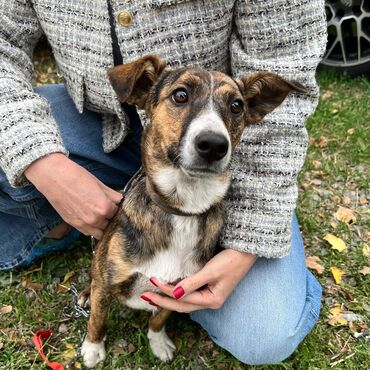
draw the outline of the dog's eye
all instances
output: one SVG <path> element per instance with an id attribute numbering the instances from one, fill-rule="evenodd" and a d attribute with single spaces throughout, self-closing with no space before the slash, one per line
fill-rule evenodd
<path id="1" fill-rule="evenodd" d="M 236 115 L 241 113 L 243 110 L 243 102 L 241 100 L 237 99 L 231 104 L 230 108 L 232 113 Z"/>
<path id="2" fill-rule="evenodd" d="M 172 95 L 173 100 L 177 103 L 182 104 L 186 103 L 188 100 L 188 95 L 186 90 L 182 88 L 175 90 L 173 94 Z"/>

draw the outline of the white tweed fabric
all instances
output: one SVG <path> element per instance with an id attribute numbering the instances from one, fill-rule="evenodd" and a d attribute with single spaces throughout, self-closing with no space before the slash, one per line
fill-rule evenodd
<path id="1" fill-rule="evenodd" d="M 275 111 L 267 116 L 262 124 L 247 128 L 235 155 L 233 185 L 227 204 L 228 217 L 221 241 L 222 246 L 266 257 L 283 257 L 289 253 L 292 214 L 297 200 L 296 177 L 304 161 L 307 139 L 305 121 L 314 110 L 318 99 L 318 90 L 315 80 L 315 70 L 324 52 L 326 41 L 326 23 L 323 0 L 163 0 L 121 1 L 111 0 L 115 18 L 121 9 L 129 11 L 134 19 L 130 27 L 115 25 L 124 63 L 149 53 L 157 54 L 173 66 L 199 65 L 208 69 L 219 70 L 237 77 L 255 71 L 272 71 L 300 82 L 310 90 L 308 96 L 292 95 Z M 86 108 L 103 113 L 103 147 L 106 152 L 112 151 L 121 144 L 129 128 L 129 123 L 107 79 L 106 70 L 114 65 L 107 0 L 0 0 L 0 165 L 12 186 L 19 187 L 28 184 L 22 172 L 35 160 L 50 153 L 61 152 L 68 155 L 47 101 L 32 91 L 32 52 L 37 41 L 44 34 L 50 42 L 60 73 L 64 76 L 68 90 L 79 112 Z"/>

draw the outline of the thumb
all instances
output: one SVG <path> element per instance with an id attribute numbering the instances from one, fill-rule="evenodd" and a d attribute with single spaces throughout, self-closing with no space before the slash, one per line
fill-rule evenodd
<path id="1" fill-rule="evenodd" d="M 177 284 L 173 290 L 172 293 L 175 299 L 179 299 L 195 291 L 203 286 L 207 284 L 211 281 L 211 277 L 207 267 L 205 267 L 197 273 L 184 279 Z"/>

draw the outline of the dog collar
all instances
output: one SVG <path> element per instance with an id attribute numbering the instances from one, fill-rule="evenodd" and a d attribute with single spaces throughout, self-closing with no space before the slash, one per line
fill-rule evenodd
<path id="1" fill-rule="evenodd" d="M 188 217 L 193 216 L 198 216 L 201 214 L 191 213 L 186 213 L 177 208 L 173 207 L 172 206 L 168 204 L 168 202 L 164 196 L 156 189 L 155 185 L 150 182 L 147 176 L 146 181 L 146 187 L 149 195 L 153 202 L 160 208 L 166 212 L 172 214 L 180 216 Z"/>

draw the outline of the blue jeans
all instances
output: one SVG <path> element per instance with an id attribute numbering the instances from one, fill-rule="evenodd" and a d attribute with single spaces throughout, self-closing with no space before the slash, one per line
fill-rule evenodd
<path id="1" fill-rule="evenodd" d="M 321 296 L 321 288 L 318 282 L 306 268 L 303 245 L 296 220 L 294 217 L 291 250 L 290 256 L 280 259 L 271 259 L 259 258 L 222 307 L 217 310 L 203 310 L 191 314 L 191 318 L 202 326 L 209 334 L 213 341 L 231 353 L 241 361 L 248 364 L 266 364 L 279 362 L 288 357 L 313 327 L 319 315 Z M 78 113 L 63 85 L 50 85 L 34 89 L 50 102 L 54 116 L 60 128 L 65 145 L 70 152 L 70 158 L 84 167 L 109 186 L 117 189 L 122 188 L 140 165 L 140 152 L 139 145 L 141 133 L 140 121 L 135 110 L 129 112 L 132 131 L 120 148 L 109 154 L 103 152 L 101 142 L 101 122 L 99 114 L 86 110 L 82 115 Z M 43 196 L 32 186 L 19 189 L 12 188 L 6 180 L 4 173 L 0 170 L 0 229 L 1 233 L 0 256 L 0 269 L 12 268 L 23 261 L 30 253 L 35 244 L 62 220 Z"/>

